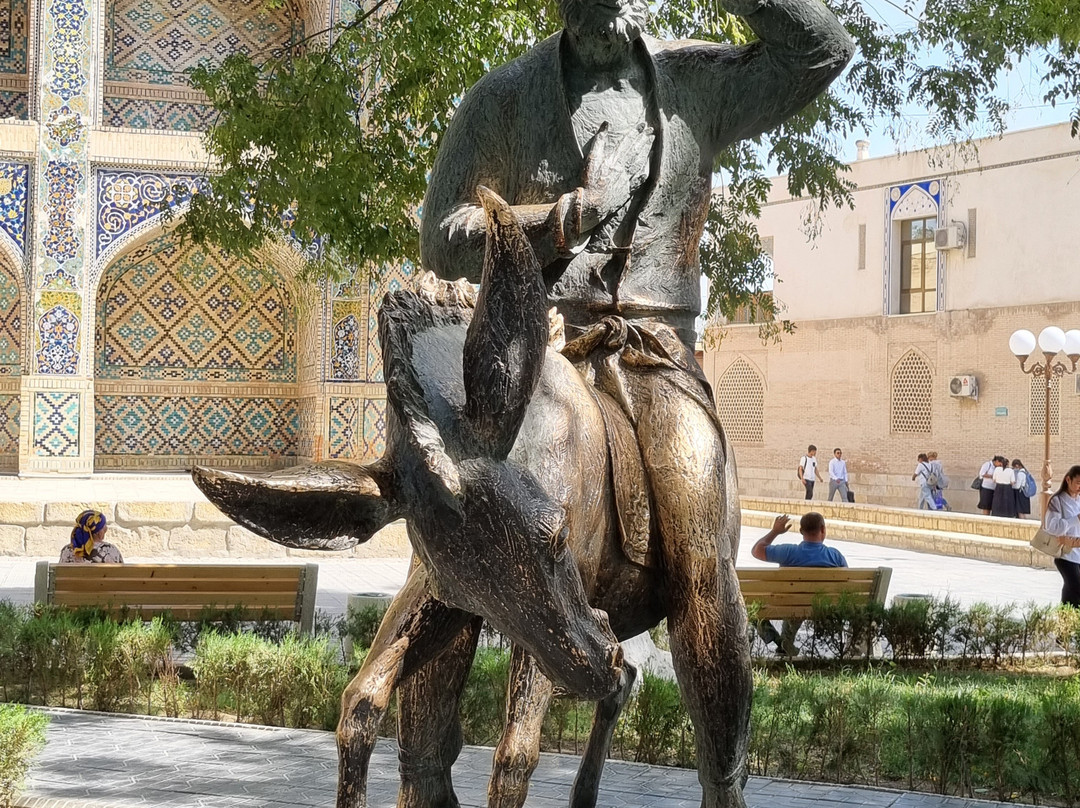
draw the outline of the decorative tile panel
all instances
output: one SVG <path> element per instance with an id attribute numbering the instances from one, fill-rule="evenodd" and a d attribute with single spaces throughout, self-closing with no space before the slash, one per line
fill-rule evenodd
<path id="1" fill-rule="evenodd" d="M 332 397 L 330 401 L 329 456 L 336 459 L 353 459 L 357 457 L 361 437 L 359 417 L 362 407 L 362 399 Z"/>
<path id="2" fill-rule="evenodd" d="M 0 377 L 20 374 L 21 314 L 20 286 L 14 269 L 0 257 Z"/>
<path id="3" fill-rule="evenodd" d="M 259 0 L 112 0 L 107 4 L 103 117 L 104 125 L 160 129 L 193 130 L 206 128 L 212 115 L 202 94 L 190 89 L 185 75 L 197 65 L 208 61 L 217 63 L 231 53 L 241 52 L 257 57 L 273 57 L 303 38 L 304 25 L 295 3 L 266 4 Z"/>
<path id="4" fill-rule="evenodd" d="M 25 120 L 28 116 L 28 74 L 29 4 L 24 0 L 0 0 L 0 118 L 12 117 Z"/>
<path id="5" fill-rule="evenodd" d="M 363 418 L 363 440 L 364 448 L 362 458 L 365 462 L 376 459 L 385 454 L 386 446 L 386 399 L 366 399 L 364 403 Z"/>
<path id="6" fill-rule="evenodd" d="M 40 457 L 77 457 L 79 453 L 79 397 L 77 393 L 51 392 L 36 392 L 34 402 L 34 454 Z"/>
<path id="7" fill-rule="evenodd" d="M 161 209 L 163 203 L 173 209 L 189 200 L 192 190 L 205 186 L 205 180 L 195 175 L 185 174 L 167 174 L 101 169 L 96 172 L 95 254 L 98 261 L 107 261 L 125 236 L 141 225 L 154 218 L 163 215 Z"/>
<path id="8" fill-rule="evenodd" d="M 378 328 L 377 313 L 383 297 L 387 294 L 404 288 L 412 277 L 415 270 L 411 262 L 404 262 L 401 267 L 387 267 L 369 280 L 369 296 L 366 365 L 367 381 L 381 382 L 384 380 L 381 353 L 378 338 Z"/>
<path id="9" fill-rule="evenodd" d="M 7 238 L 15 247 L 19 255 L 25 254 L 27 215 L 27 195 L 29 175 L 29 168 L 26 164 L 0 162 L 0 238 Z M 1 5 L 6 0 L 0 0 Z"/>
<path id="10" fill-rule="evenodd" d="M 299 430 L 299 415 L 296 400 L 287 398 L 236 398 L 190 395 L 108 395 L 95 395 L 95 452 L 100 455 L 212 457 L 225 455 L 259 457 L 296 455 L 296 441 Z"/>
<path id="11" fill-rule="evenodd" d="M 274 278 L 237 259 L 176 242 L 167 235 L 158 241 L 159 250 L 143 255 L 137 263 L 124 258 L 107 270 L 98 291 L 95 360 L 95 376 L 102 378 L 294 382 L 296 378 L 296 313 L 290 292 Z"/>
<path id="12" fill-rule="evenodd" d="M 78 297 L 59 293 L 42 293 L 42 304 L 48 307 L 38 319 L 38 330 L 39 342 L 36 354 L 37 372 L 48 375 L 76 375 L 78 371 L 80 322 L 78 316 L 72 312 L 70 307 L 58 302 L 49 306 L 49 302 L 52 297 Z"/>
<path id="13" fill-rule="evenodd" d="M 45 255 L 61 263 L 78 257 L 80 245 L 79 233 L 74 226 L 74 213 L 84 181 L 82 171 L 77 164 L 64 161 L 53 161 L 47 165 L 45 172 L 48 194 L 44 202 L 43 213 L 47 220 L 47 229 L 44 242 Z"/>
<path id="14" fill-rule="evenodd" d="M 0 395 L 0 457 L 18 457 L 19 447 L 20 415 L 21 406 L 20 396 L 16 395 Z"/>
<path id="15" fill-rule="evenodd" d="M 366 303 L 362 301 L 332 301 L 332 320 L 333 326 L 331 356 L 331 379 L 343 381 L 356 381 L 361 379 L 362 367 L 361 345 L 365 340 L 363 329 L 366 322 Z"/>

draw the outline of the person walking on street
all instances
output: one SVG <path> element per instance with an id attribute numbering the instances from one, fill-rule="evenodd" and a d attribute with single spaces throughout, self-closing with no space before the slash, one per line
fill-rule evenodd
<path id="1" fill-rule="evenodd" d="M 995 484 L 993 480 L 993 474 L 998 461 L 1000 460 L 1000 456 L 995 456 L 994 458 L 985 462 L 982 466 L 977 477 L 981 480 L 979 491 L 979 500 L 978 507 L 983 515 L 990 515 L 992 507 Z"/>
<path id="2" fill-rule="evenodd" d="M 1044 519 L 1044 528 L 1050 534 L 1058 537 L 1062 545 L 1070 548 L 1059 558 L 1054 558 L 1054 564 L 1063 579 L 1061 602 L 1065 605 L 1080 607 L 1080 465 L 1074 465 L 1067 472 L 1058 491 L 1050 499 Z"/>
<path id="3" fill-rule="evenodd" d="M 788 543 L 773 545 L 774 539 L 789 531 L 791 524 L 790 517 L 786 515 L 777 516 L 770 531 L 757 541 L 750 551 L 755 559 L 778 564 L 782 567 L 848 567 L 847 561 L 840 551 L 824 545 L 826 530 L 824 517 L 815 511 L 801 516 L 799 530 L 803 540 L 798 544 Z M 774 644 L 778 652 L 791 658 L 799 653 L 794 641 L 803 620 L 784 620 L 780 633 L 769 620 L 760 620 L 757 625 L 758 634 L 768 644 Z"/>
<path id="4" fill-rule="evenodd" d="M 995 516 L 1009 518 L 1017 518 L 1017 506 L 1014 485 L 1016 480 L 1013 470 L 1005 457 L 997 457 L 995 461 L 995 467 L 993 475 L 995 486 L 992 501 L 991 513 Z"/>
<path id="5" fill-rule="evenodd" d="M 817 470 L 817 461 L 816 459 L 817 447 L 812 444 L 808 446 L 807 452 L 801 459 L 797 469 L 797 476 L 804 486 L 806 491 L 805 496 L 805 500 L 811 500 L 813 496 L 815 481 L 824 481 Z"/>
<path id="6" fill-rule="evenodd" d="M 939 459 L 937 451 L 932 451 L 927 453 L 927 455 L 931 471 L 928 481 L 930 483 L 931 491 L 937 509 L 942 510 L 951 510 L 948 503 L 944 498 L 943 491 L 949 484 L 949 480 L 944 471 L 943 465 Z"/>
<path id="7" fill-rule="evenodd" d="M 834 456 L 829 462 L 829 472 L 830 482 L 828 500 L 832 501 L 835 493 L 839 492 L 841 497 L 841 502 L 848 502 L 848 478 L 847 463 L 842 457 L 842 451 L 839 447 L 834 450 Z"/>
<path id="8" fill-rule="evenodd" d="M 932 471 L 927 453 L 919 453 L 917 460 L 917 467 L 912 476 L 912 480 L 917 482 L 919 489 L 916 509 L 925 509 L 936 510 L 937 506 L 934 499 L 933 492 L 930 482 Z"/>

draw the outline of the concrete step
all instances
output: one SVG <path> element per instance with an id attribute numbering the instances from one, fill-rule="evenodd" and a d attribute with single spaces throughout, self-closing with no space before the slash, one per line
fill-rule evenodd
<path id="1" fill-rule="evenodd" d="M 846 519 L 826 515 L 827 538 L 926 553 L 1044 569 L 1053 568 L 1052 558 L 1032 549 L 1026 539 L 1016 539 L 929 528 L 924 526 L 891 525 L 857 520 L 862 514 L 851 512 Z M 804 505 L 803 509 L 742 510 L 742 525 L 769 529 L 778 513 L 788 513 L 797 523 L 798 517 L 811 509 Z"/>
<path id="2" fill-rule="evenodd" d="M 948 532 L 1028 542 L 1039 526 L 1036 519 L 1011 519 L 950 511 L 935 511 L 888 507 L 872 504 L 854 504 L 814 500 L 741 496 L 740 500 L 742 509 L 799 515 L 812 510 L 820 513 L 829 521 L 849 521 L 926 530 Z"/>

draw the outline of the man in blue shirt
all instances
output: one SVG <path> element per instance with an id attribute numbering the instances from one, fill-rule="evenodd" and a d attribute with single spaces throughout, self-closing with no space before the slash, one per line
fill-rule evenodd
<path id="1" fill-rule="evenodd" d="M 818 512 L 809 512 L 802 516 L 799 529 L 803 540 L 798 544 L 787 543 L 773 546 L 774 539 L 790 530 L 791 520 L 786 514 L 776 517 L 772 529 L 754 544 L 751 553 L 755 559 L 779 564 L 783 567 L 848 567 L 847 561 L 838 550 L 824 545 L 826 532 L 824 517 Z M 758 634 L 766 643 L 775 645 L 779 653 L 788 656 L 796 656 L 798 652 L 794 640 L 802 621 L 798 620 L 783 620 L 781 633 L 767 620 L 761 620 L 757 626 Z"/>

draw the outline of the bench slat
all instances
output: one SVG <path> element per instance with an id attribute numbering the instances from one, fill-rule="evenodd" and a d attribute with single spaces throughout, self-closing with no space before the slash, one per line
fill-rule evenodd
<path id="1" fill-rule="evenodd" d="M 191 593 L 183 592 L 120 592 L 106 593 L 76 593 L 60 592 L 54 594 L 53 602 L 59 605 L 77 606 L 116 603 L 137 606 L 141 608 L 151 606 L 160 607 L 166 604 L 179 605 L 197 605 L 204 604 L 222 608 L 238 605 L 253 609 L 259 609 L 265 606 L 295 608 L 297 599 L 296 592 L 288 593 L 243 593 L 239 595 L 228 591 Z"/>
<path id="2" fill-rule="evenodd" d="M 766 596 L 788 594 L 798 594 L 811 595 L 819 592 L 834 595 L 844 592 L 859 594 L 869 597 L 873 591 L 871 587 L 862 582 L 847 583 L 843 582 L 781 582 L 775 585 L 771 585 L 767 582 L 759 581 L 744 583 L 740 588 L 745 598 L 749 598 L 754 595 L 761 595 Z"/>
<path id="3" fill-rule="evenodd" d="M 303 566 L 267 565 L 256 566 L 232 565 L 197 565 L 115 564 L 54 564 L 51 569 L 54 580 L 58 582 L 67 579 L 157 579 L 163 580 L 188 578 L 231 579 L 246 579 L 298 581 L 303 571 Z"/>
<path id="4" fill-rule="evenodd" d="M 291 592 L 295 594 L 297 587 L 297 579 L 287 580 L 267 580 L 245 579 L 241 580 L 185 578 L 169 579 L 112 579 L 94 578 L 83 580 L 75 577 L 56 581 L 53 588 L 55 593 L 66 592 L 174 592 L 226 591 L 238 593 L 245 592 Z"/>
<path id="5" fill-rule="evenodd" d="M 858 580 L 872 582 L 878 574 L 877 569 L 827 568 L 803 567 L 781 567 L 776 568 L 744 569 L 736 570 L 740 581 L 748 580 L 789 581 L 795 580 L 830 581 L 838 580 L 849 581 Z"/>
<path id="6" fill-rule="evenodd" d="M 175 619 L 180 621 L 201 619 L 206 613 L 202 606 L 180 605 L 166 605 L 146 607 L 119 605 L 112 604 L 97 607 L 110 614 L 139 615 L 141 619 L 148 620 L 167 612 Z M 253 618 L 259 618 L 266 616 L 272 619 L 278 619 L 288 621 L 296 621 L 296 613 L 294 608 L 267 608 L 269 609 L 246 610 L 245 614 Z"/>
<path id="7" fill-rule="evenodd" d="M 770 607 L 797 606 L 805 605 L 809 607 L 817 597 L 823 597 L 834 603 L 839 599 L 833 594 L 827 593 L 816 594 L 804 593 L 797 594 L 779 594 L 763 596 L 743 595 L 746 603 L 757 602 Z M 857 602 L 868 602 L 870 599 L 868 594 L 856 595 L 851 599 Z"/>

